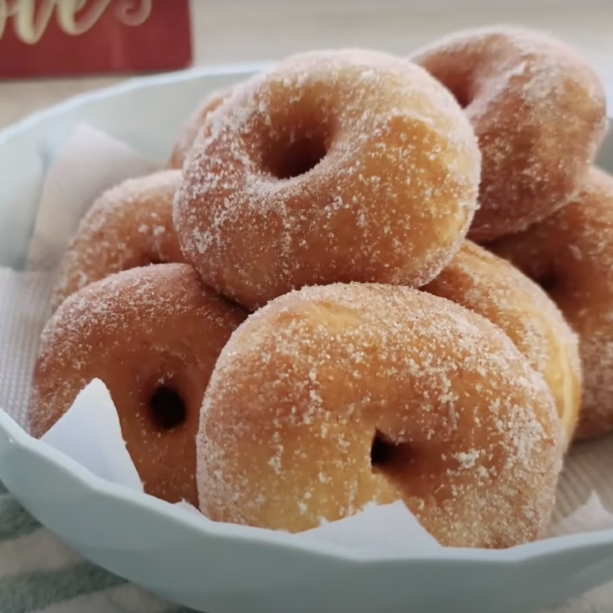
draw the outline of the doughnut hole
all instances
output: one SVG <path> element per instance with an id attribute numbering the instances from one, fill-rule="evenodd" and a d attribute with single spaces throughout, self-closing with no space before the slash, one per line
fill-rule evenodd
<path id="1" fill-rule="evenodd" d="M 254 120 L 258 124 L 255 130 L 260 136 L 256 145 L 257 150 L 256 154 L 260 161 L 260 166 L 265 173 L 279 180 L 287 180 L 304 175 L 318 166 L 328 153 L 332 139 L 332 119 L 325 116 L 318 101 L 312 100 L 308 96 L 292 104 L 282 103 L 281 105 L 275 104 L 275 108 L 284 110 L 266 118 L 258 117 Z"/>
<path id="2" fill-rule="evenodd" d="M 558 289 L 560 285 L 560 280 L 559 276 L 553 270 L 549 270 L 539 275 L 534 281 L 549 295 L 555 294 L 556 289 Z"/>
<path id="3" fill-rule="evenodd" d="M 148 402 L 151 421 L 159 431 L 166 431 L 174 429 L 184 424 L 187 418 L 187 409 L 186 404 L 180 392 L 174 386 L 166 384 L 162 384 L 155 389 Z"/>
<path id="4" fill-rule="evenodd" d="M 305 174 L 317 166 L 327 153 L 327 143 L 321 134 L 310 132 L 294 136 L 293 132 L 289 132 L 281 142 L 273 140 L 263 155 L 264 167 L 274 177 L 281 180 L 293 178 Z"/>
<path id="5" fill-rule="evenodd" d="M 450 91 L 460 106 L 465 109 L 471 105 L 484 86 L 483 80 L 473 73 L 474 65 L 470 62 L 461 67 L 456 65 L 450 66 L 448 62 L 441 62 L 435 57 L 429 57 L 426 61 L 420 59 L 419 63 Z"/>
<path id="6" fill-rule="evenodd" d="M 372 471 L 387 476 L 405 471 L 407 467 L 414 462 L 415 454 L 411 444 L 409 443 L 395 442 L 377 429 L 372 441 L 370 456 Z"/>
<path id="7" fill-rule="evenodd" d="M 457 75 L 449 75 L 445 80 L 441 80 L 448 88 L 458 103 L 463 109 L 467 109 L 471 104 L 475 98 L 476 94 L 475 89 L 475 84 L 468 79 L 462 78 L 458 78 Z"/>
<path id="8" fill-rule="evenodd" d="M 143 373 L 135 372 L 133 376 L 136 384 L 135 390 L 139 400 L 139 421 L 157 433 L 170 436 L 177 432 L 194 420 L 194 416 L 198 415 L 204 393 L 204 389 L 197 379 L 198 373 L 189 368 L 182 367 L 178 356 L 164 356 L 154 368 Z"/>
<path id="9" fill-rule="evenodd" d="M 560 257 L 549 257 L 544 260 L 542 264 L 531 271 L 528 271 L 528 276 L 532 278 L 564 312 L 568 300 L 581 295 L 593 295 L 593 286 L 587 277 L 578 283 L 574 280 L 574 276 L 571 272 L 575 266 L 575 257 L 570 251 Z"/>
<path id="10" fill-rule="evenodd" d="M 454 495 L 442 477 L 453 469 L 454 465 L 438 446 L 428 450 L 417 442 L 398 441 L 377 428 L 372 439 L 370 454 L 371 472 L 383 478 L 387 483 L 405 502 L 409 507 L 413 506 L 416 499 L 433 500 L 431 486 L 432 482 L 441 482 L 437 494 L 438 500 L 442 501 Z"/>

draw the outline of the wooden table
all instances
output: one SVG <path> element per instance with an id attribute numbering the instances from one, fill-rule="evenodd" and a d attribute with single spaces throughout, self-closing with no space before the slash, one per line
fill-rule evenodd
<path id="1" fill-rule="evenodd" d="M 552 32 L 580 49 L 607 81 L 613 85 L 613 4 L 605 0 L 309 0 L 192 0 L 196 59 L 197 64 L 213 64 L 276 59 L 297 51 L 317 48 L 351 46 L 370 47 L 405 54 L 420 45 L 455 29 L 501 23 L 523 24 Z M 51 105 L 73 95 L 117 82 L 117 77 L 89 79 L 73 79 L 9 82 L 0 83 L 0 128 L 37 109 Z"/>

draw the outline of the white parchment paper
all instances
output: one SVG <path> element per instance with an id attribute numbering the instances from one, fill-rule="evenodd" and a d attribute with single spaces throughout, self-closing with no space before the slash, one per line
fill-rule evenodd
<path id="1" fill-rule="evenodd" d="M 79 395 L 70 409 L 43 437 L 43 441 L 82 465 L 98 477 L 141 491 L 143 487 L 122 436 L 118 415 L 109 393 L 103 382 L 97 379 L 91 382 Z M 321 539 L 346 546 L 361 548 L 369 547 L 403 549 L 442 547 L 420 524 L 403 503 L 389 505 L 368 507 L 361 513 L 337 522 L 325 523 L 321 527 L 299 534 L 296 538 Z M 184 501 L 178 505 L 197 514 L 205 521 L 210 521 Z"/>

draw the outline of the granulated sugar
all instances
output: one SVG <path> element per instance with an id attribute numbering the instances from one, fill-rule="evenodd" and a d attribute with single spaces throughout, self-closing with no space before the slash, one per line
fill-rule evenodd
<path id="1" fill-rule="evenodd" d="M 181 182 L 181 171 L 170 170 L 126 181 L 102 195 L 95 203 L 81 222 L 62 261 L 52 303 L 55 309 L 69 295 L 91 283 L 117 272 L 152 263 L 179 263 L 184 261 L 172 221 L 172 204 L 176 190 Z"/>
<path id="2" fill-rule="evenodd" d="M 416 65 L 378 52 L 352 51 L 310 53 L 289 59 L 271 71 L 258 76 L 236 90 L 229 101 L 211 115 L 185 166 L 185 181 L 175 201 L 174 219 L 183 248 L 198 265 L 205 280 L 221 291 L 251 307 L 296 287 L 334 281 L 375 281 L 423 283 L 433 277 L 457 249 L 475 210 L 481 160 L 472 129 L 451 95 Z"/>
<path id="3" fill-rule="evenodd" d="M 199 442 L 199 478 L 202 509 L 214 519 L 289 529 L 307 529 L 319 523 L 321 514 L 329 522 L 370 502 L 384 503 L 402 497 L 426 528 L 442 542 L 472 546 L 504 546 L 537 536 L 551 512 L 560 459 L 558 444 L 559 427 L 551 394 L 545 383 L 500 330 L 482 318 L 446 300 L 403 287 L 352 284 L 308 288 L 280 298 L 254 314 L 235 333 L 221 355 L 205 399 Z M 390 442 L 401 458 L 372 472 L 371 445 L 377 435 Z M 266 499 L 257 504 L 257 492 L 265 489 Z M 301 500 L 301 512 L 291 505 Z"/>
<path id="4" fill-rule="evenodd" d="M 584 59 L 563 44 L 544 35 L 512 28 L 488 28 L 454 34 L 417 51 L 411 58 L 447 86 L 462 103 L 478 137 L 483 156 L 483 169 L 480 196 L 480 207 L 469 235 L 479 242 L 524 229 L 530 224 L 540 220 L 568 202 L 582 185 L 589 162 L 593 160 L 606 131 L 606 100 L 603 86 L 598 76 Z"/>

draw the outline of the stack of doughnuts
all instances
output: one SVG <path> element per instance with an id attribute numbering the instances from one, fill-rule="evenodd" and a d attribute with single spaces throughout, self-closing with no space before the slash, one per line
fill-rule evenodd
<path id="1" fill-rule="evenodd" d="M 366 505 L 402 501 L 441 545 L 457 547 L 506 548 L 539 539 L 550 520 L 561 467 L 572 442 L 613 431 L 613 337 L 608 305 L 613 303 L 613 178 L 592 166 L 606 129 L 606 104 L 601 83 L 589 64 L 561 43 L 529 30 L 494 29 L 459 33 L 406 57 L 359 49 L 302 53 L 202 101 L 176 140 L 166 170 L 124 182 L 101 196 L 82 220 L 60 267 L 50 318 L 43 333 L 33 381 L 30 427 L 39 438 L 67 411 L 80 391 L 95 377 L 106 383 L 117 409 L 126 444 L 148 494 L 170 502 L 187 500 L 211 520 L 295 533 L 359 513 Z"/>

